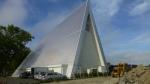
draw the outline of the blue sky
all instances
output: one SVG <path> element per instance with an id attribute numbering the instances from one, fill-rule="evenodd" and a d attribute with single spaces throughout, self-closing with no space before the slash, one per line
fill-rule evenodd
<path id="1" fill-rule="evenodd" d="M 142 64 L 150 64 L 150 31 L 150 0 L 91 0 L 91 6 L 95 19 L 98 30 L 102 43 L 106 57 L 107 61 L 112 63 L 123 62 Z M 34 35 L 35 39 L 27 45 L 31 47 L 31 49 L 35 49 L 42 37 L 46 34 L 53 28 L 62 21 L 77 7 L 86 0 L 0 0 L 0 25 L 4 25 L 13 24 L 18 26 L 30 32 Z"/>

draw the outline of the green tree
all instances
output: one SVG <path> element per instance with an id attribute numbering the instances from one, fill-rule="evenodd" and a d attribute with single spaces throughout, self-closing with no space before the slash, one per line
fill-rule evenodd
<path id="1" fill-rule="evenodd" d="M 6 26 L 0 26 L 0 70 L 1 76 L 4 76 L 11 75 L 14 71 L 19 65 L 28 54 L 29 54 L 31 50 L 27 47 L 26 46 L 27 43 L 33 39 L 33 36 L 28 32 L 20 28 L 13 25 L 7 25 L 9 26 L 4 27 Z"/>

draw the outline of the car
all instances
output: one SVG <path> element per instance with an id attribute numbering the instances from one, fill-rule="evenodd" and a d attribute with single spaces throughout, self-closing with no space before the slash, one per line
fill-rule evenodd
<path id="1" fill-rule="evenodd" d="M 44 80 L 50 80 L 63 79 L 67 79 L 67 77 L 66 76 L 59 73 L 53 72 L 52 73 L 40 72 L 41 73 L 36 73 L 34 76 L 35 79 Z"/>
<path id="2" fill-rule="evenodd" d="M 33 78 L 32 74 L 29 72 L 24 72 L 20 74 L 19 77 L 22 78 Z"/>

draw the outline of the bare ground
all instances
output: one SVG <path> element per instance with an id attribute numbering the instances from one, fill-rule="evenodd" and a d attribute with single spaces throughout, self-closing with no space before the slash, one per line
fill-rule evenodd
<path id="1" fill-rule="evenodd" d="M 94 78 L 89 78 L 83 79 L 71 80 L 58 82 L 46 83 L 42 83 L 45 84 L 117 84 L 118 80 L 118 78 L 106 77 L 98 77 Z"/>

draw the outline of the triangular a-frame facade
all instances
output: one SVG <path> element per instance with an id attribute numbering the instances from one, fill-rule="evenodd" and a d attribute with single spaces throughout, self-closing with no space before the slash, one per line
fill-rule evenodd
<path id="1" fill-rule="evenodd" d="M 88 2 L 83 4 L 78 8 L 69 16 L 61 23 L 52 30 L 48 34 L 37 48 L 36 50 L 30 53 L 12 75 L 13 77 L 17 77 L 24 71 L 28 69 L 35 68 L 35 69 L 45 67 L 43 68 L 47 67 L 49 71 L 49 69 L 54 69 L 54 71 L 59 72 L 64 75 L 65 75 L 69 78 L 73 76 L 74 74 L 79 73 L 85 72 L 86 70 L 91 68 L 95 68 L 99 69 L 100 72 L 106 72 L 107 70 L 106 62 L 105 59 L 101 43 L 100 42 L 99 35 L 98 35 L 93 16 L 91 10 L 90 10 Z"/>

